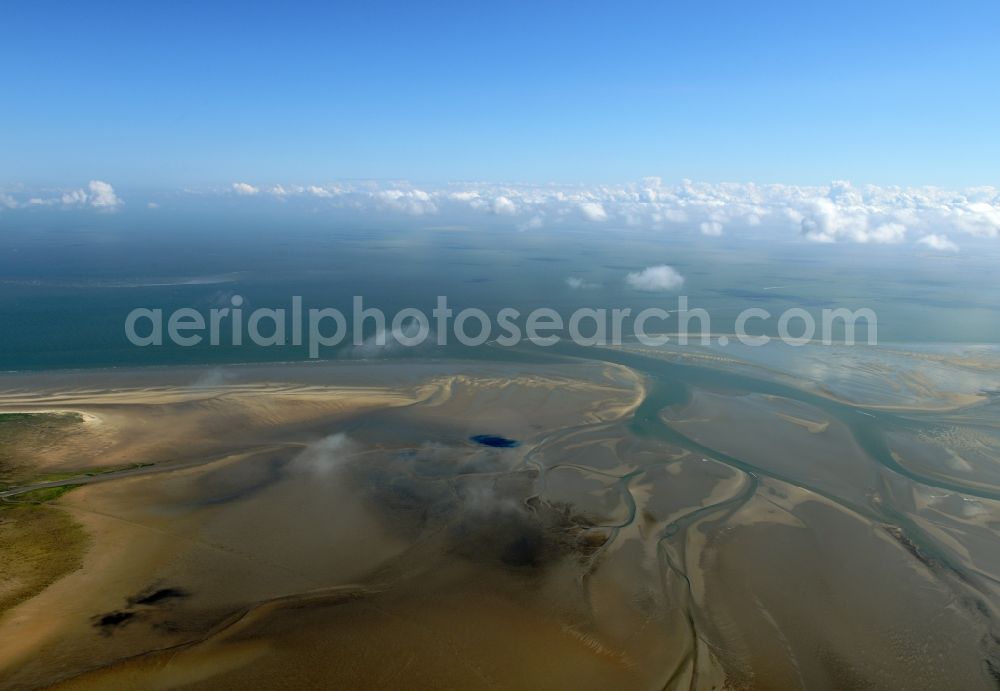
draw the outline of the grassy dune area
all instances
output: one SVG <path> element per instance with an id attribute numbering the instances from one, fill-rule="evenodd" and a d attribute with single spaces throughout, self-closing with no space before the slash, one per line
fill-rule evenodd
<path id="1" fill-rule="evenodd" d="M 37 479 L 30 462 L 32 455 L 42 452 L 47 448 L 65 437 L 66 433 L 83 421 L 79 414 L 68 412 L 66 413 L 12 413 L 0 414 L 0 489 L 25 483 L 30 480 Z"/>
<path id="2" fill-rule="evenodd" d="M 35 490 L 0 503 L 0 592 L 0 615 L 10 608 L 40 592 L 49 585 L 80 566 L 85 549 L 86 536 L 81 527 L 64 511 L 48 504 L 73 488 L 68 485 Z M 42 476 L 33 471 L 30 458 L 65 435 L 68 430 L 83 421 L 79 415 L 72 413 L 0 413 L 0 488 L 59 478 Z"/>
<path id="3" fill-rule="evenodd" d="M 85 550 L 86 536 L 82 528 L 64 511 L 56 507 L 37 502 L 51 500 L 65 492 L 67 488 L 44 489 L 44 496 L 25 498 L 23 504 L 0 503 L 0 554 L 4 555 L 0 563 L 0 617 L 8 609 L 40 592 L 53 582 L 79 567 Z"/>

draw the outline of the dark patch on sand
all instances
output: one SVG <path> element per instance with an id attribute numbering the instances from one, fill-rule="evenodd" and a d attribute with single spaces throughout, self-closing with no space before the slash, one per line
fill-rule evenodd
<path id="1" fill-rule="evenodd" d="M 128 599 L 129 606 L 144 605 L 148 606 L 158 604 L 170 600 L 184 598 L 190 596 L 188 592 L 180 588 L 166 587 L 167 588 L 149 589 L 139 594 Z"/>
<path id="2" fill-rule="evenodd" d="M 92 620 L 94 627 L 99 629 L 103 635 L 110 635 L 115 630 L 125 626 L 136 618 L 136 613 L 131 611 L 123 610 L 119 610 L 95 616 Z"/>
<path id="3" fill-rule="evenodd" d="M 171 601 L 188 597 L 190 593 L 178 587 L 151 587 L 126 599 L 126 608 L 99 615 L 92 618 L 93 626 L 101 631 L 102 635 L 110 635 L 115 631 L 140 618 L 159 611 L 165 611 L 163 606 Z"/>
<path id="4" fill-rule="evenodd" d="M 476 561 L 517 568 L 541 569 L 573 554 L 586 558 L 598 549 L 584 537 L 593 527 L 589 520 L 573 511 L 571 506 L 549 502 L 533 497 L 515 502 L 518 492 L 504 492 L 484 500 L 479 498 L 466 501 L 463 510 L 449 531 L 451 552 Z"/>
<path id="5" fill-rule="evenodd" d="M 984 665 L 986 670 L 998 688 L 1000 688 L 1000 668 L 998 668 L 997 663 L 990 659 L 984 659 Z"/>
<path id="6" fill-rule="evenodd" d="M 285 470 L 292 457 L 287 455 L 276 454 L 251 458 L 236 466 L 225 467 L 205 474 L 202 480 L 202 496 L 193 503 L 197 506 L 206 506 L 223 504 L 244 500 L 273 485 L 285 477 Z"/>
<path id="7" fill-rule="evenodd" d="M 513 456 L 491 449 L 484 449 L 470 456 L 467 447 L 450 447 L 428 444 L 373 463 L 359 464 L 352 467 L 353 480 L 366 497 L 368 503 L 393 531 L 405 531 L 411 537 L 440 531 L 445 540 L 442 546 L 447 553 L 495 567 L 533 570 L 543 568 L 565 558 L 589 559 L 604 545 L 609 535 L 595 530 L 593 522 L 568 505 L 547 501 L 537 496 L 537 470 L 521 466 Z"/>

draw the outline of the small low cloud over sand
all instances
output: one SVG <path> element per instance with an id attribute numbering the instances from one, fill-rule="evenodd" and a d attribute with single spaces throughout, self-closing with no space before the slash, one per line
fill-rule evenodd
<path id="1" fill-rule="evenodd" d="M 335 433 L 309 446 L 293 461 L 294 467 L 319 476 L 328 476 L 343 465 L 358 450 L 358 446 L 343 433 Z"/>

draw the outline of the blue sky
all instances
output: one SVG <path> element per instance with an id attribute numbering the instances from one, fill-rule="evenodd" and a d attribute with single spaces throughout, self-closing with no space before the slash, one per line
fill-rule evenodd
<path id="1" fill-rule="evenodd" d="M 0 184 L 67 185 L 90 179 L 111 180 L 117 188 L 226 184 L 236 181 L 313 183 L 347 178 L 613 183 L 657 174 L 667 180 L 744 181 L 820 184 L 837 178 L 881 184 L 962 186 L 1000 183 L 1000 2 L 784 3 L 326 3 L 287 5 L 256 3 L 9 3 L 0 24 L 0 56 L 5 67 L 0 114 Z"/>

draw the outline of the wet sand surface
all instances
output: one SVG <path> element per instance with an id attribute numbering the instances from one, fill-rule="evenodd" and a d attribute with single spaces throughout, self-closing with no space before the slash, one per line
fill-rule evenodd
<path id="1" fill-rule="evenodd" d="M 987 689 L 997 687 L 1000 493 L 995 454 L 998 417 L 989 392 L 950 388 L 936 396 L 954 404 L 942 412 L 914 403 L 912 386 L 893 399 L 864 400 L 874 368 L 863 369 L 864 387 L 838 382 L 843 397 L 759 363 L 627 348 L 608 350 L 562 348 L 541 362 L 346 363 L 8 376 L 0 379 L 0 413 L 77 413 L 80 421 L 58 439 L 24 447 L 40 478 L 59 472 L 81 485 L 44 505 L 70 518 L 88 536 L 80 566 L 0 615 L 0 688 L 270 688 Z M 970 368 L 968 357 L 934 354 L 936 367 Z"/>

